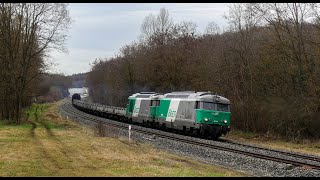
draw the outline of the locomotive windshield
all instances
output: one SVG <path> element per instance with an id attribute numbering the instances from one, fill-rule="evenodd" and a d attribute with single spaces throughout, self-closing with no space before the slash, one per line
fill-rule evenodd
<path id="1" fill-rule="evenodd" d="M 215 108 L 215 104 L 211 102 L 203 102 L 202 106 L 203 104 L 203 107 L 202 108 L 206 110 L 214 110 Z"/>
<path id="2" fill-rule="evenodd" d="M 228 111 L 228 104 L 223 104 L 217 103 L 217 111 Z"/>
<path id="3" fill-rule="evenodd" d="M 209 110 L 225 111 L 225 112 L 229 111 L 228 104 L 224 104 L 218 103 L 216 104 L 212 102 L 202 102 L 202 109 Z M 216 105 L 218 106 L 215 106 Z"/>

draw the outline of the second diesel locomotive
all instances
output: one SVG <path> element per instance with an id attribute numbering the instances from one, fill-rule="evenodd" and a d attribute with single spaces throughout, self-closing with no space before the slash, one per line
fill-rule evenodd
<path id="1" fill-rule="evenodd" d="M 183 92 L 175 92 L 163 94 L 152 92 L 143 92 L 134 94 L 129 97 L 126 108 L 115 107 L 98 104 L 92 104 L 77 100 L 73 100 L 73 105 L 81 110 L 82 110 L 109 118 L 123 120 L 146 125 L 152 127 L 158 127 L 168 129 L 172 129 L 212 139 L 216 139 L 230 130 L 230 118 L 231 114 L 230 109 L 230 102 L 227 98 L 208 92 L 181 91 Z"/>

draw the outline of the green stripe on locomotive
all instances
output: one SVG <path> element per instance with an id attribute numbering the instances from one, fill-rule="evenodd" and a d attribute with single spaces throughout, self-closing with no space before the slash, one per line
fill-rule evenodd
<path id="1" fill-rule="evenodd" d="M 160 99 L 160 106 L 157 106 L 157 108 L 155 114 L 156 114 L 155 116 L 159 118 L 166 119 L 167 117 L 168 112 L 171 100 L 172 99 Z"/>
<path id="2" fill-rule="evenodd" d="M 230 126 L 230 120 L 231 112 L 220 111 L 210 110 L 200 109 L 196 109 L 196 123 L 207 124 L 214 124 L 224 126 Z M 224 122 L 226 119 L 227 123 Z"/>
<path id="3" fill-rule="evenodd" d="M 160 110 L 160 106 L 150 106 L 150 116 L 151 118 L 155 118 L 158 117 L 159 112 Z"/>
<path id="4" fill-rule="evenodd" d="M 150 117 L 152 118 L 156 117 L 158 106 L 150 106 Z"/>
<path id="5" fill-rule="evenodd" d="M 126 115 L 127 117 L 131 117 L 135 106 L 136 98 L 129 98 L 129 101 L 126 107 Z"/>

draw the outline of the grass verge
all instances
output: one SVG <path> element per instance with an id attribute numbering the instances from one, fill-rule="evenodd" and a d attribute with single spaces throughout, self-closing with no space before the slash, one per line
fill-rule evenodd
<path id="1" fill-rule="evenodd" d="M 227 138 L 242 142 L 247 142 L 267 147 L 279 149 L 288 150 L 295 152 L 299 152 L 303 153 L 314 154 L 320 156 L 320 140 L 312 142 L 308 140 L 304 140 L 299 143 L 295 142 L 290 142 L 278 139 L 275 139 L 271 138 L 261 135 L 253 133 L 247 133 L 239 131 L 232 130 L 226 137 Z"/>
<path id="2" fill-rule="evenodd" d="M 58 108 L 62 101 L 52 104 L 34 105 L 25 112 L 29 123 L 18 125 L 12 125 L 0 124 L 0 176 L 183 176 L 249 176 L 243 173 L 204 163 L 156 149 L 149 145 L 145 144 L 129 143 L 126 139 L 95 136 L 93 130 L 65 119 L 58 115 Z"/>

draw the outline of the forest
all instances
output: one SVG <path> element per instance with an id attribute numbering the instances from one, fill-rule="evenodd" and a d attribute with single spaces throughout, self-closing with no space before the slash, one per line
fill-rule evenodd
<path id="1" fill-rule="evenodd" d="M 236 4 L 230 4 L 228 13 L 224 17 L 228 22 L 228 27 L 222 30 L 214 21 L 208 22 L 206 29 L 202 32 L 197 31 L 197 24 L 191 21 L 175 22 L 167 9 L 162 8 L 158 14 L 148 14 L 141 25 L 141 35 L 133 42 L 122 47 L 117 55 L 112 57 L 96 59 L 86 80 L 90 95 L 95 102 L 116 106 L 125 107 L 128 96 L 134 93 L 144 91 L 152 91 L 164 93 L 175 91 L 210 91 L 228 98 L 231 102 L 231 111 L 232 115 L 231 124 L 233 130 L 262 134 L 271 138 L 283 138 L 289 140 L 298 141 L 302 139 L 319 139 L 320 135 L 320 25 L 319 4 L 315 3 L 240 3 Z"/>

